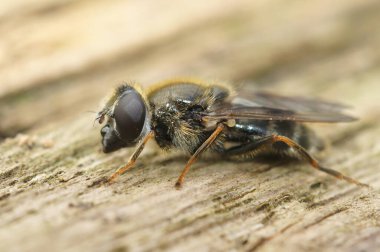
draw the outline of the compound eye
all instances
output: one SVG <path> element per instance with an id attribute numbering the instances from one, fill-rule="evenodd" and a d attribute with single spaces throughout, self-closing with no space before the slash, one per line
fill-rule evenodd
<path id="1" fill-rule="evenodd" d="M 128 90 L 122 95 L 114 109 L 115 128 L 118 133 L 120 137 L 125 143 L 129 143 L 134 142 L 138 139 L 143 129 L 146 116 L 146 106 L 142 98 L 136 91 L 132 90 Z"/>

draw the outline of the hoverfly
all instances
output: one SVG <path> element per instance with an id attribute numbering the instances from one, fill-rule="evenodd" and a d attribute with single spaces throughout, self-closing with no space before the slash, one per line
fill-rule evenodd
<path id="1" fill-rule="evenodd" d="M 317 101 L 298 97 L 285 97 L 266 93 L 242 94 L 235 94 L 231 87 L 216 83 L 209 83 L 197 80 L 184 79 L 166 81 L 153 86 L 144 92 L 138 84 L 132 83 L 126 83 L 115 89 L 96 118 L 101 124 L 107 118 L 105 126 L 101 130 L 103 152 L 108 153 L 125 147 L 138 146 L 126 165 L 118 169 L 107 181 L 111 182 L 133 166 L 149 140 L 154 138 L 160 148 L 167 150 L 174 149 L 184 150 L 191 156 L 175 184 L 177 188 L 181 186 L 191 166 L 206 150 L 226 158 L 237 159 L 252 159 L 260 155 L 273 154 L 279 156 L 288 156 L 306 160 L 312 167 L 335 177 L 360 186 L 366 185 L 337 171 L 322 166 L 308 151 L 315 149 L 323 149 L 323 142 L 304 123 L 323 122 L 327 123 L 348 122 L 356 119 L 341 112 L 347 107 L 334 103 Z"/>

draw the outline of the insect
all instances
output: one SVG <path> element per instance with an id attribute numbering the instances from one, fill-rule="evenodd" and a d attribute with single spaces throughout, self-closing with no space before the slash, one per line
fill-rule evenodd
<path id="1" fill-rule="evenodd" d="M 312 167 L 335 177 L 360 186 L 366 185 L 337 171 L 322 166 L 309 152 L 313 149 L 323 149 L 323 142 L 303 123 L 311 123 L 322 122 L 326 123 L 349 122 L 356 119 L 342 113 L 346 107 L 336 103 L 324 102 L 298 97 L 287 97 L 265 93 L 238 94 L 230 87 L 220 84 L 188 79 L 175 79 L 156 84 L 144 92 L 138 84 L 132 83 L 126 83 L 118 87 L 108 99 L 96 119 L 101 123 L 107 120 L 101 131 L 103 151 L 107 153 L 126 147 L 138 146 L 126 165 L 118 169 L 107 181 L 113 182 L 117 177 L 133 167 L 148 141 L 155 139 L 159 147 L 165 150 L 176 149 L 183 150 L 191 155 L 175 185 L 177 188 L 181 187 L 192 164 L 206 151 L 232 159 L 249 160 L 261 155 L 273 154 L 277 156 L 288 156 L 306 160 Z"/>

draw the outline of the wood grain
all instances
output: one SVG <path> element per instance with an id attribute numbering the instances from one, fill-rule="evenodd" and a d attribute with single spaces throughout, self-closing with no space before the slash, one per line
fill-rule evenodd
<path id="1" fill-rule="evenodd" d="M 0 3 L 0 138 L 0 251 L 286 251 L 377 251 L 380 246 L 380 142 L 380 107 L 379 102 L 380 84 L 380 32 L 380 4 L 377 0 L 349 1 L 242 1 L 84 1 L 61 0 L 49 1 L 18 1 Z M 331 146 L 320 158 L 324 164 L 371 185 L 371 190 L 358 188 L 317 172 L 304 163 L 258 162 L 233 163 L 225 161 L 201 160 L 190 170 L 183 190 L 174 190 L 174 184 L 187 159 L 180 153 L 162 153 L 153 143 L 144 151 L 136 167 L 124 175 L 113 185 L 103 186 L 100 182 L 127 161 L 133 149 L 126 149 L 107 156 L 100 151 L 99 127 L 92 127 L 94 115 L 103 96 L 116 85 L 126 80 L 136 80 L 147 86 L 157 81 L 176 76 L 194 76 L 211 80 L 226 81 L 237 87 L 243 85 L 254 90 L 274 91 L 287 95 L 293 94 L 343 102 L 353 105 L 352 114 L 360 116 L 360 120 L 351 124 L 328 125 L 313 125 L 320 135 L 328 140 Z"/>

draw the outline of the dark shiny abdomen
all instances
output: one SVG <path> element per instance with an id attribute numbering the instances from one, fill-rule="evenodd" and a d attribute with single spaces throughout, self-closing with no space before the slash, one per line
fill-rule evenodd
<path id="1" fill-rule="evenodd" d="M 235 126 L 226 130 L 226 141 L 233 147 L 225 149 L 226 153 L 229 153 L 229 149 L 231 153 L 238 153 L 249 156 L 253 156 L 256 155 L 256 150 L 254 146 L 254 143 L 265 137 L 273 135 L 279 135 L 288 137 L 300 145 L 307 150 L 315 149 L 319 150 L 323 149 L 323 142 L 315 135 L 313 131 L 302 124 L 290 121 L 274 121 L 252 120 L 237 120 Z M 289 146 L 279 143 L 273 145 L 271 150 L 268 150 L 268 152 L 287 155 L 289 152 Z"/>

